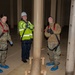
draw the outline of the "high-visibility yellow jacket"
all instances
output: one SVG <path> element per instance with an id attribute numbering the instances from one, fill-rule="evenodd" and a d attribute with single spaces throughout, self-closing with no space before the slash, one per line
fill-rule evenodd
<path id="1" fill-rule="evenodd" d="M 23 40 L 29 40 L 33 38 L 33 34 L 32 34 L 34 26 L 32 25 L 34 24 L 30 24 L 32 23 L 28 21 L 27 24 L 25 21 L 21 20 L 18 24 L 18 28 L 19 30 L 20 36 L 22 39 Z M 24 31 L 25 29 L 25 33 Z M 24 33 L 24 34 L 23 35 L 23 33 Z M 23 36 L 23 37 L 22 38 L 22 36 Z"/>

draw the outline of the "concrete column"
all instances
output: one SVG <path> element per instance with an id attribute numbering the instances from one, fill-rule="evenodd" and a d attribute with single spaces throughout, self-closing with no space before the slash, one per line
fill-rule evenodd
<path id="1" fill-rule="evenodd" d="M 51 15 L 53 18 L 55 23 L 56 13 L 56 0 L 51 0 Z"/>
<path id="2" fill-rule="evenodd" d="M 69 29 L 69 33 L 68 44 L 67 53 L 66 66 L 66 75 L 74 75 L 74 63 L 75 49 L 75 0 L 71 0 L 71 6 L 70 19 Z"/>
<path id="3" fill-rule="evenodd" d="M 10 27 L 13 28 L 14 28 L 14 18 L 13 15 L 14 17 L 13 11 L 14 13 L 13 8 L 13 0 L 10 0 Z"/>
<path id="4" fill-rule="evenodd" d="M 17 0 L 17 24 L 21 18 L 22 6 L 22 0 Z"/>
<path id="5" fill-rule="evenodd" d="M 61 0 L 58 0 L 57 11 L 57 23 L 59 23 L 60 25 L 61 19 Z"/>
<path id="6" fill-rule="evenodd" d="M 75 59 L 74 60 L 74 75 L 75 75 Z M 75 51 L 74 54 L 75 55 Z M 73 57 L 75 58 L 75 56 Z M 75 39 L 74 40 L 75 42 Z M 75 44 L 74 43 L 74 45 L 75 45 Z"/>
<path id="7" fill-rule="evenodd" d="M 34 41 L 33 54 L 33 61 L 31 69 L 31 74 L 29 75 L 40 75 L 41 69 L 41 64 L 40 60 L 41 54 L 42 40 L 42 36 L 43 30 L 42 31 L 43 25 L 43 0 L 34 0 L 34 27 L 35 25 L 34 32 Z"/>

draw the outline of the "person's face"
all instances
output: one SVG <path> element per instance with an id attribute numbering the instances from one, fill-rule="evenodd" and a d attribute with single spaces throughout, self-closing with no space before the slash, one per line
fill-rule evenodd
<path id="1" fill-rule="evenodd" d="M 22 19 L 25 21 L 27 21 L 27 16 L 22 16 Z"/>
<path id="2" fill-rule="evenodd" d="M 49 17 L 48 20 L 49 23 L 53 23 L 53 18 L 51 17 Z"/>
<path id="3" fill-rule="evenodd" d="M 6 15 L 5 17 L 4 15 L 1 19 L 2 24 L 3 23 L 6 23 L 7 19 Z"/>

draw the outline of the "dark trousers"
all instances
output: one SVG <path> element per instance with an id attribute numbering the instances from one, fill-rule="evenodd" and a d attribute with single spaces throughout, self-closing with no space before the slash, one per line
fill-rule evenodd
<path id="1" fill-rule="evenodd" d="M 32 40 L 25 40 L 21 42 L 22 52 L 21 57 L 22 55 L 22 61 L 27 60 L 25 59 L 29 59 L 31 46 Z"/>

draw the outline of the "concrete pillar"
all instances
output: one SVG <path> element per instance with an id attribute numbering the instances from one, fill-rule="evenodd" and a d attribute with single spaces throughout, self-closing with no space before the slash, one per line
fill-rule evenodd
<path id="1" fill-rule="evenodd" d="M 56 0 L 51 0 L 51 15 L 53 18 L 55 23 L 56 13 Z"/>
<path id="2" fill-rule="evenodd" d="M 75 49 L 75 0 L 71 0 L 71 6 L 70 19 L 69 29 L 69 33 L 68 44 L 67 53 L 66 66 L 66 75 L 74 75 L 74 63 Z"/>
<path id="3" fill-rule="evenodd" d="M 74 75 L 75 75 L 75 59 L 74 60 Z M 75 55 L 75 51 L 74 54 Z M 75 56 L 73 57 L 75 58 Z M 75 39 L 74 40 L 75 42 Z M 75 46 L 75 43 L 74 44 Z"/>
<path id="4" fill-rule="evenodd" d="M 13 0 L 10 0 L 10 27 L 13 28 L 14 28 L 14 18 L 13 15 L 14 17 L 13 11 L 14 13 L 13 8 Z"/>
<path id="5" fill-rule="evenodd" d="M 17 0 L 17 24 L 21 18 L 22 6 L 22 0 Z"/>
<path id="6" fill-rule="evenodd" d="M 29 75 L 40 75 L 41 71 L 41 61 L 40 63 L 41 53 L 42 41 L 42 37 L 43 29 L 42 31 L 43 25 L 43 0 L 34 0 L 34 27 L 35 25 L 34 32 L 34 41 L 33 54 L 33 61 L 31 69 L 31 74 Z"/>
<path id="7" fill-rule="evenodd" d="M 61 0 L 58 0 L 57 11 L 57 23 L 62 24 L 60 23 L 61 21 Z"/>

